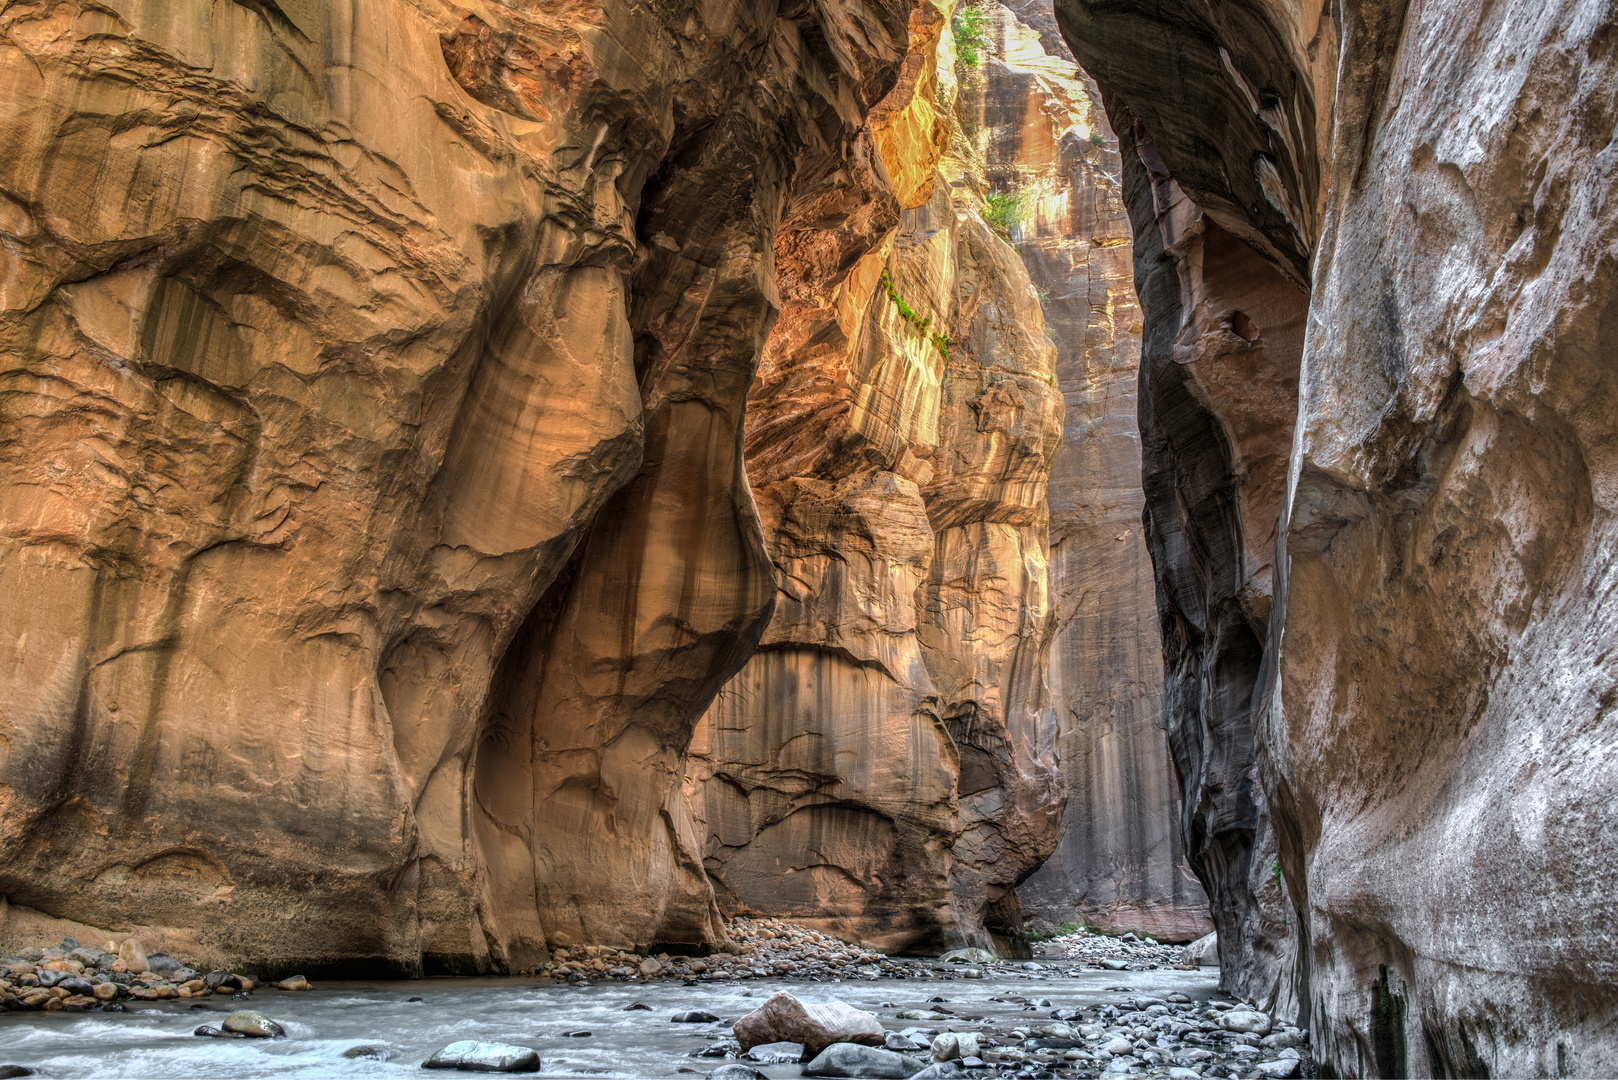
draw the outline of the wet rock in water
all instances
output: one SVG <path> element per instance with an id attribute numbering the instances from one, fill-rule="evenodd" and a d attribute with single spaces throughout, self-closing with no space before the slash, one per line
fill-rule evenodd
<path id="1" fill-rule="evenodd" d="M 306 991 L 310 989 L 310 985 L 305 977 L 300 974 L 282 980 L 274 984 L 279 989 L 285 991 Z"/>
<path id="2" fill-rule="evenodd" d="M 957 1080 L 971 1075 L 967 1070 L 952 1062 L 934 1062 L 912 1076 L 910 1080 Z"/>
<path id="3" fill-rule="evenodd" d="M 588 1030 L 575 1030 L 561 1033 L 561 1037 L 587 1038 L 592 1036 L 592 1032 Z"/>
<path id="4" fill-rule="evenodd" d="M 1227 1031 L 1263 1036 L 1271 1031 L 1271 1020 L 1265 1013 L 1249 1009 L 1234 1009 L 1223 1014 L 1218 1021 L 1221 1028 Z"/>
<path id="5" fill-rule="evenodd" d="M 901 1054 L 871 1046 L 838 1041 L 825 1048 L 803 1067 L 803 1076 L 849 1078 L 853 1080 L 907 1080 L 923 1069 L 922 1063 Z"/>
<path id="6" fill-rule="evenodd" d="M 224 1030 L 255 1038 L 271 1038 L 280 1037 L 285 1034 L 284 1029 L 277 1022 L 258 1012 L 244 1010 L 232 1013 L 225 1019 L 222 1025 Z"/>
<path id="7" fill-rule="evenodd" d="M 984 949 L 972 947 L 953 950 L 943 954 L 938 958 L 941 962 L 952 963 L 965 963 L 978 964 L 991 963 L 997 959 L 993 954 Z"/>
<path id="8" fill-rule="evenodd" d="M 636 1002 L 624 1007 L 622 1011 L 651 1011 L 652 1007 L 644 1003 Z"/>
<path id="9" fill-rule="evenodd" d="M 224 1030 L 219 1027 L 211 1025 L 204 1025 L 194 1029 L 193 1036 L 213 1038 L 238 1039 L 247 1038 L 244 1034 Z"/>
<path id="10" fill-rule="evenodd" d="M 1201 1080 L 1201 1074 L 1193 1069 L 1181 1067 L 1174 1067 L 1169 1070 L 1168 1075 L 1169 1080 Z"/>
<path id="11" fill-rule="evenodd" d="M 1257 1063 L 1253 1068 L 1258 1076 L 1271 1080 L 1289 1080 L 1300 1075 L 1301 1069 L 1301 1061 L 1296 1058 L 1284 1058 L 1274 1061 Z"/>
<path id="12" fill-rule="evenodd" d="M 464 1040 L 451 1043 L 433 1054 L 422 1064 L 422 1068 L 482 1072 L 538 1072 L 542 1064 L 537 1051 L 527 1047 L 508 1044 Z"/>
<path id="13" fill-rule="evenodd" d="M 340 1056 L 346 1059 L 359 1059 L 385 1061 L 390 1059 L 392 1053 L 387 1046 L 373 1044 L 366 1044 L 347 1048 Z"/>
<path id="14" fill-rule="evenodd" d="M 895 1014 L 897 1019 L 918 1020 L 944 1020 L 949 1018 L 948 1014 L 926 1009 L 911 1009 L 900 1011 Z"/>
<path id="15" fill-rule="evenodd" d="M 15 1078 L 30 1076 L 34 1075 L 35 1070 L 22 1066 L 8 1064 L 0 1066 L 0 1080 L 11 1080 Z"/>
<path id="16" fill-rule="evenodd" d="M 736 1040 L 724 1040 L 709 1045 L 692 1052 L 687 1056 L 696 1057 L 723 1057 L 729 1054 L 741 1054 L 741 1045 Z"/>
<path id="17" fill-rule="evenodd" d="M 757 1045 L 746 1050 L 745 1055 L 749 1060 L 762 1064 L 778 1064 L 795 1063 L 804 1059 L 804 1046 L 800 1043 L 783 1041 Z"/>
<path id="18" fill-rule="evenodd" d="M 884 1041 L 884 1048 L 898 1052 L 926 1050 L 929 1044 L 908 1037 L 900 1033 L 888 1032 Z"/>
<path id="19" fill-rule="evenodd" d="M 1100 961 L 1101 965 L 1109 970 L 1119 971 L 1128 969 L 1129 965 L 1127 961 L 1119 959 L 1108 958 Z"/>
<path id="20" fill-rule="evenodd" d="M 719 1067 L 709 1074 L 709 1080 L 767 1080 L 766 1074 L 750 1066 L 738 1064 L 728 1064 Z"/>
<path id="21" fill-rule="evenodd" d="M 734 1026 L 735 1035 L 744 1049 L 771 1042 L 795 1042 L 803 1044 L 806 1055 L 815 1056 L 828 1046 L 838 1043 L 858 1043 L 876 1047 L 885 1043 L 886 1031 L 875 1016 L 841 1002 L 809 1004 L 786 992 L 778 992 L 770 997 L 761 1007 L 738 1020 Z"/>
<path id="22" fill-rule="evenodd" d="M 669 1019 L 671 1023 L 707 1023 L 718 1022 L 721 1018 L 714 1014 L 703 1011 L 690 1011 L 676 1014 Z"/>

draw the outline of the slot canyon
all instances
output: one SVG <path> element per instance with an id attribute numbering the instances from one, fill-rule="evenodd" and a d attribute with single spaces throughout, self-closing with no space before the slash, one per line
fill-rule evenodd
<path id="1" fill-rule="evenodd" d="M 967 1053 L 965 1027 L 886 1033 L 895 1062 L 922 1032 L 929 1076 L 1597 1077 L 1618 1075 L 1618 899 L 1606 886 L 1618 828 L 1618 26 L 1616 0 L 8 0 L 0 8 L 0 962 L 0 1060 L 30 1048 L 61 962 L 108 976 L 82 991 L 116 1009 L 160 954 L 222 996 L 262 984 L 513 988 L 577 995 L 666 978 L 747 998 L 722 965 L 791 942 L 811 952 L 744 975 L 888 988 L 890 978 L 996 979 L 990 1001 L 1049 1010 L 1066 1036 L 980 1016 L 985 1049 L 1022 1029 L 1023 1056 Z M 1209 1053 L 1088 1025 L 1132 988 L 1139 1017 L 1206 1008 Z M 675 1075 L 597 1062 L 545 1075 Z M 781 995 L 734 1025 L 736 1059 Z M 39 1051 L 41 1076 L 96 1075 Z M 299 1012 L 290 1046 L 321 1023 Z"/>

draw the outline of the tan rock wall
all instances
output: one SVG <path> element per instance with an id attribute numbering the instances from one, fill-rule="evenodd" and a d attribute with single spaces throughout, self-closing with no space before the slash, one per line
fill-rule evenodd
<path id="1" fill-rule="evenodd" d="M 1190 940 L 1211 930 L 1206 897 L 1183 857 L 1174 772 L 1162 711 L 1163 670 L 1154 581 L 1141 527 L 1141 462 L 1136 400 L 1141 325 L 1134 289 L 1129 221 L 1121 199 L 1121 162 L 1095 86 L 1076 66 L 1048 8 L 1031 1 L 987 6 L 992 49 L 979 77 L 966 79 L 958 111 L 971 117 L 990 185 L 1023 199 L 1025 215 L 1014 241 L 1040 299 L 1057 355 L 1057 376 L 1065 398 L 1064 442 L 1050 474 L 1051 578 L 1057 622 L 1048 681 L 1058 717 L 1058 756 L 1071 791 L 1058 851 L 1018 891 L 1024 911 L 1046 926 L 1074 922 Z"/>
<path id="2" fill-rule="evenodd" d="M 407 4 L 162 4 L 121 1 L 6 8 L 0 62 L 0 368 L 0 666 L 0 891 L 17 903 L 95 926 L 150 924 L 238 961 L 401 971 L 487 969 L 537 958 L 555 931 L 606 940 L 709 940 L 721 934 L 679 794 L 679 751 L 712 692 L 744 661 L 772 606 L 771 572 L 741 466 L 742 410 L 756 359 L 777 309 L 774 244 L 858 159 L 862 118 L 897 79 L 907 39 L 904 6 L 715 9 Z"/>
<path id="3" fill-rule="evenodd" d="M 840 290 L 776 329 L 750 398 L 746 455 L 780 582 L 776 612 L 759 653 L 720 694 L 694 739 L 688 785 L 706 837 L 705 862 L 724 901 L 737 909 L 785 915 L 892 949 L 933 952 L 965 943 L 1025 951 L 1013 885 L 1050 853 L 1062 800 L 1044 673 L 1051 631 L 1044 487 L 1060 434 L 1060 407 L 1038 306 L 1018 257 L 976 215 L 970 191 L 950 192 L 960 167 L 943 160 L 954 88 L 945 13 L 923 3 L 912 16 L 912 83 L 904 81 L 873 115 L 875 141 L 904 210 L 888 248 L 857 267 Z M 928 328 L 917 329 L 888 294 L 882 272 Z M 929 338 L 948 333 L 948 355 Z"/>

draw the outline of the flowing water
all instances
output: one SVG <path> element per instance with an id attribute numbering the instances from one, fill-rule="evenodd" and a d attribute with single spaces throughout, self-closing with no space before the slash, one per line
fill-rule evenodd
<path id="1" fill-rule="evenodd" d="M 812 1002 L 840 1000 L 875 1013 L 891 1031 L 917 1025 L 952 1031 L 1048 1019 L 1052 1008 L 1116 1003 L 1130 991 L 1161 996 L 1178 990 L 1197 1001 L 1215 995 L 1215 973 L 1166 970 L 1138 972 L 1091 971 L 1026 973 L 1008 966 L 983 979 L 924 979 L 823 982 L 765 979 L 709 982 L 689 987 L 672 982 L 536 985 L 531 979 L 449 978 L 402 982 L 329 982 L 308 993 L 257 992 L 244 1002 L 210 998 L 205 1009 L 185 1002 L 132 1003 L 129 1013 L 16 1013 L 0 1015 L 0 1063 L 32 1066 L 42 1078 L 255 1077 L 294 1078 L 420 1076 L 420 1064 L 430 1053 L 455 1040 L 473 1039 L 531 1046 L 542 1056 L 541 1076 L 655 1078 L 708 1073 L 724 1059 L 689 1057 L 690 1052 L 730 1035 L 730 1023 L 782 988 Z M 235 1008 L 253 1008 L 281 1022 L 288 1035 L 274 1040 L 217 1040 L 191 1034 L 202 1023 L 216 1024 Z M 985 1017 L 983 1023 L 897 1020 L 896 1010 L 921 1008 L 936 994 L 953 1013 Z M 700 1009 L 722 1016 L 720 1024 L 671 1024 L 671 1014 Z M 343 1052 L 359 1046 L 385 1047 L 388 1060 L 343 1058 Z M 798 1064 L 759 1066 L 770 1077 L 798 1077 Z M 1014 997 L 1048 999 L 1049 1007 L 990 999 Z M 652 1010 L 625 1011 L 636 1001 Z"/>

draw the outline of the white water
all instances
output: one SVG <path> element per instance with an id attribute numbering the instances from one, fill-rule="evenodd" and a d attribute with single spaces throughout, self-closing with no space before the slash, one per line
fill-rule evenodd
<path id="1" fill-rule="evenodd" d="M 912 979 L 818 983 L 767 979 L 704 983 L 690 988 L 667 982 L 583 986 L 537 985 L 526 979 L 433 979 L 409 982 L 323 983 L 307 994 L 261 991 L 242 1001 L 209 998 L 207 1011 L 182 1002 L 144 1003 L 125 1014 L 0 1013 L 0 1063 L 30 1066 L 43 1078 L 313 1078 L 447 1076 L 453 1073 L 420 1073 L 420 1063 L 432 1052 L 455 1040 L 474 1039 L 532 1046 L 541 1054 L 541 1076 L 651 1078 L 708 1073 L 724 1059 L 688 1057 L 689 1052 L 730 1035 L 729 1024 L 781 988 L 810 1001 L 841 1000 L 876 1013 L 892 1031 L 913 1025 L 892 1015 L 899 1009 L 920 1008 L 934 995 L 944 996 L 953 1012 L 985 1015 L 987 1024 L 1048 1020 L 1052 1008 L 1115 1003 L 1129 995 L 1106 989 L 1114 986 L 1157 995 L 1178 991 L 1200 1000 L 1213 994 L 1217 979 L 1210 974 L 1164 970 L 1144 972 L 1088 972 L 1046 978 L 996 970 L 997 977 L 978 980 Z M 251 1008 L 283 1024 L 288 1037 L 272 1040 L 223 1040 L 194 1037 L 193 1030 L 204 1023 L 216 1024 L 235 1008 Z M 718 1024 L 673 1024 L 668 1017 L 685 1010 L 706 1010 L 724 1018 Z M 342 1052 L 358 1045 L 386 1046 L 390 1060 L 343 1059 Z M 1033 1010 L 989 998 L 1014 996 L 1049 999 L 1050 1007 Z M 799 1077 L 799 1065 L 760 1066 L 771 1077 Z M 923 1026 L 970 1031 L 984 1025 L 932 1021 Z M 652 1011 L 622 1011 L 636 1000 L 652 1006 Z M 590 1038 L 562 1037 L 573 1030 L 591 1030 Z"/>

